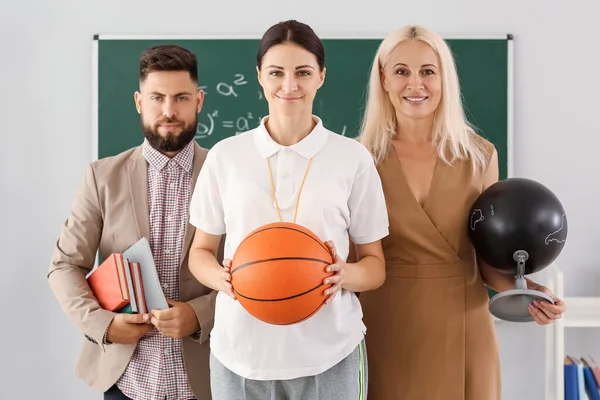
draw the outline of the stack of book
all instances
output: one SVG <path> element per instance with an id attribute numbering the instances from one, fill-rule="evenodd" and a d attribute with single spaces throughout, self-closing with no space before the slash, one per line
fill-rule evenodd
<path id="1" fill-rule="evenodd" d="M 596 363 L 591 356 L 580 358 L 579 359 L 571 356 L 566 356 L 564 360 L 564 385 L 565 391 L 564 400 L 583 400 L 587 399 L 594 400 L 600 400 L 600 368 Z"/>
<path id="2" fill-rule="evenodd" d="M 125 252 L 121 253 L 114 253 L 109 256 L 97 267 L 88 274 L 87 279 L 89 286 L 101 307 L 107 310 L 122 313 L 146 313 L 154 309 L 167 309 L 168 305 L 160 284 L 153 257 L 147 238 L 142 238 Z"/>

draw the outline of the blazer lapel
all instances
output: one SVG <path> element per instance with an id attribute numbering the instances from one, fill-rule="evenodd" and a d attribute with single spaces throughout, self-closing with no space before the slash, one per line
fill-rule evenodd
<path id="1" fill-rule="evenodd" d="M 194 151 L 193 168 L 191 182 L 191 189 L 190 198 L 191 200 L 196 183 L 200 170 L 206 158 L 207 150 L 202 148 L 195 142 Z M 188 213 L 188 222 L 186 223 L 186 227 L 182 252 L 183 255 L 187 254 L 189 248 L 191 244 L 195 231 L 195 227 L 189 223 L 189 202 L 187 207 Z M 180 258 L 182 263 L 185 258 L 185 256 Z"/>
<path id="2" fill-rule="evenodd" d="M 136 222 L 138 233 L 140 237 L 145 237 L 150 240 L 149 212 L 148 193 L 149 193 L 147 172 L 148 168 L 147 163 L 143 155 L 141 145 L 132 153 L 127 166 L 131 201 L 133 206 L 134 216 Z"/>

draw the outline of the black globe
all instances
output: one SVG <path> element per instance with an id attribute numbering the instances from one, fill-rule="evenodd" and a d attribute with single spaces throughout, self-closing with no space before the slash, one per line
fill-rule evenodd
<path id="1" fill-rule="evenodd" d="M 542 270 L 554 261 L 563 249 L 568 231 L 566 214 L 558 198 L 545 186 L 533 180 L 522 178 L 509 178 L 495 183 L 482 192 L 471 207 L 468 222 L 468 234 L 477 254 L 489 265 L 505 273 L 515 274 L 517 265 L 514 256 L 517 251 L 521 250 L 527 252 L 528 258 L 525 263 L 525 275 Z"/>

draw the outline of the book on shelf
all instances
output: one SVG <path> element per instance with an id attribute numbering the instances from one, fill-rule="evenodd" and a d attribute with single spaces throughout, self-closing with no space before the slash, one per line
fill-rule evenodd
<path id="1" fill-rule="evenodd" d="M 581 400 L 585 399 L 596 400 L 600 400 L 600 368 L 591 356 L 579 358 L 567 355 L 564 360 L 564 400 Z"/>

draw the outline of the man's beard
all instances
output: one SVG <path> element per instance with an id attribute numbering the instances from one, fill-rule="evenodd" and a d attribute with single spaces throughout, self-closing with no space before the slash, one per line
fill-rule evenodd
<path id="1" fill-rule="evenodd" d="M 195 117 L 193 122 L 187 125 L 175 118 L 164 118 L 158 121 L 152 126 L 144 124 L 143 115 L 141 117 L 142 129 L 144 136 L 152 147 L 159 151 L 164 153 L 169 152 L 177 152 L 181 150 L 193 140 L 197 131 L 197 116 Z M 183 129 L 178 135 L 168 131 L 165 137 L 157 132 L 158 126 L 167 123 L 178 123 L 183 124 Z"/>

